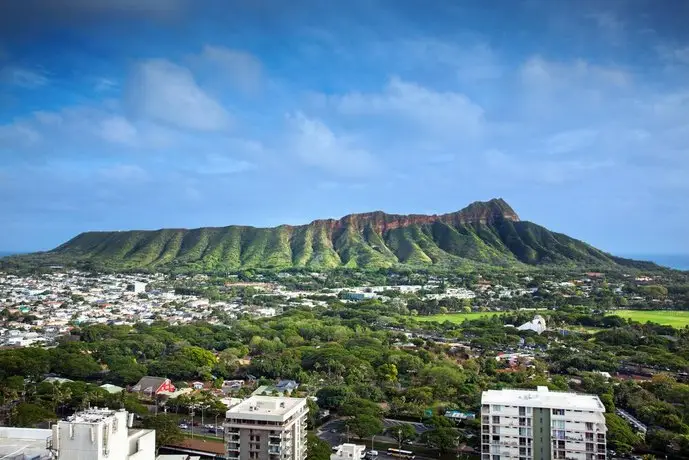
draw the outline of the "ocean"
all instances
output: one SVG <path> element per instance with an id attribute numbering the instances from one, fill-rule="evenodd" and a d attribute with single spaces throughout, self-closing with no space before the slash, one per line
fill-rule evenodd
<path id="1" fill-rule="evenodd" d="M 689 254 L 635 254 L 629 255 L 622 256 L 637 260 L 651 261 L 663 266 L 673 268 L 679 270 L 689 270 Z"/>

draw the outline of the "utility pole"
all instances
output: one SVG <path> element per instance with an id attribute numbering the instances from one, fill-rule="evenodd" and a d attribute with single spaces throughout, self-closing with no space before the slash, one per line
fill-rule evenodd
<path id="1" fill-rule="evenodd" d="M 194 410 L 195 406 L 193 404 L 191 407 L 191 413 L 190 411 L 191 419 L 190 429 L 191 431 L 191 437 L 193 440 L 194 434 L 194 417 L 195 413 Z"/>

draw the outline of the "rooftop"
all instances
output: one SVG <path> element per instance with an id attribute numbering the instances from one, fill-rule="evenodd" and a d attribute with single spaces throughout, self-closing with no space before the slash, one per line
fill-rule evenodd
<path id="1" fill-rule="evenodd" d="M 20 428 L 6 427 L 0 427 L 0 458 L 17 458 L 14 456 L 25 456 L 20 458 L 30 458 L 51 459 L 50 453 L 47 448 L 47 440 L 52 434 L 51 430 L 45 429 Z"/>
<path id="2" fill-rule="evenodd" d="M 295 412 L 300 407 L 306 404 L 306 399 L 302 398 L 259 396 L 256 395 L 249 398 L 229 409 L 226 414 L 226 418 L 239 418 L 268 420 L 266 419 L 285 420 Z"/>
<path id="3" fill-rule="evenodd" d="M 566 392 L 550 392 L 547 387 L 540 386 L 535 390 L 518 390 L 514 389 L 494 390 L 490 390 L 482 392 L 482 404 L 507 405 L 514 405 L 530 407 L 555 408 L 570 410 L 577 410 L 605 412 L 605 409 L 598 396 Z"/>
<path id="4" fill-rule="evenodd" d="M 67 422 L 74 423 L 98 423 L 111 417 L 114 416 L 117 411 L 105 408 L 91 408 L 74 414 L 66 419 Z"/>

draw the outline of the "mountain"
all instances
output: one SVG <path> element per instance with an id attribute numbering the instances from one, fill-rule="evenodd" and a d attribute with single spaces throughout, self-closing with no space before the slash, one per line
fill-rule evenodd
<path id="1" fill-rule="evenodd" d="M 223 271 L 250 268 L 274 268 L 303 267 L 322 269 L 344 266 L 354 268 L 376 268 L 400 265 L 414 266 L 467 267 L 483 265 L 512 267 L 532 265 L 576 267 L 604 267 L 659 268 L 653 264 L 615 257 L 580 241 L 529 222 L 521 221 L 515 211 L 502 198 L 484 202 L 476 202 L 457 212 L 439 215 L 398 215 L 375 212 L 349 215 L 339 219 L 317 220 L 302 226 L 281 225 L 273 228 L 235 226 L 191 229 L 164 229 L 152 231 L 85 232 L 51 251 L 5 259 L 5 265 L 15 263 L 84 265 L 116 269 L 174 269 L 188 271 Z"/>

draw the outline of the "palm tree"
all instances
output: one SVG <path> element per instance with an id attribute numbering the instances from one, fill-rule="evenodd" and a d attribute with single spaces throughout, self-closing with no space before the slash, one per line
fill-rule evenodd
<path id="1" fill-rule="evenodd" d="M 72 396 L 71 388 L 62 385 L 59 383 L 54 383 L 53 386 L 51 397 L 54 412 L 57 412 L 57 409 L 60 409 L 62 414 L 62 410 L 66 402 L 69 401 Z"/>

